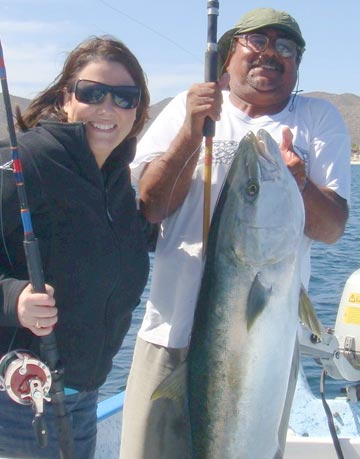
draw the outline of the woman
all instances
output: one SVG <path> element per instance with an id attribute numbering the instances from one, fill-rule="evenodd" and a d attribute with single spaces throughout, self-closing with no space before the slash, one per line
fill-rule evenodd
<path id="1" fill-rule="evenodd" d="M 96 416 L 97 390 L 103 384 L 130 325 L 132 312 L 139 302 L 147 280 L 149 261 L 135 200 L 135 193 L 130 182 L 129 165 L 135 153 L 136 138 L 147 118 L 149 95 L 144 74 L 136 58 L 124 44 L 108 36 L 91 38 L 82 43 L 69 54 L 62 71 L 53 84 L 36 98 L 22 116 L 18 116 L 18 124 L 22 131 L 17 138 L 34 231 L 39 243 L 46 284 L 46 293 L 32 293 L 23 247 L 23 232 L 15 182 L 11 168 L 6 167 L 11 159 L 9 146 L 3 144 L 0 150 L 1 177 L 0 304 L 0 357 L 18 349 L 27 349 L 39 355 L 39 337 L 48 335 L 54 328 L 59 352 L 64 368 L 66 405 L 71 414 L 76 458 L 87 459 L 94 457 L 96 437 Z M 45 403 L 45 417 L 50 438 L 48 448 L 38 448 L 31 424 L 34 414 L 30 407 L 16 403 L 4 392 L 0 392 L 0 456 L 20 457 L 55 458 L 59 456 L 51 404 Z"/>

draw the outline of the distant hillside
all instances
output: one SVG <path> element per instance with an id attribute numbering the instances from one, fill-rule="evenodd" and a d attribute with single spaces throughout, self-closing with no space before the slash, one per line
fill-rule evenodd
<path id="1" fill-rule="evenodd" d="M 146 123 L 140 137 L 145 133 L 147 129 L 162 110 L 172 99 L 173 98 L 167 98 L 151 106 L 149 112 L 149 119 Z"/>
<path id="2" fill-rule="evenodd" d="M 343 94 L 339 95 L 322 92 L 303 93 L 310 96 L 317 97 L 327 100 L 335 105 L 342 114 L 348 127 L 351 137 L 352 144 L 360 146 L 360 96 L 352 94 Z M 170 102 L 171 98 L 167 98 L 151 106 L 149 113 L 150 118 L 146 124 L 142 134 L 143 134 L 162 109 Z M 7 136 L 6 119 L 3 103 L 1 96 L 0 105 L 0 138 Z M 26 99 L 14 96 L 11 96 L 13 110 L 15 109 L 15 105 L 18 104 L 22 110 L 28 105 L 29 101 Z"/>
<path id="3" fill-rule="evenodd" d="M 0 139 L 7 137 L 8 135 L 7 127 L 6 114 L 3 101 L 2 95 L 0 92 Z M 22 111 L 28 106 L 29 102 L 29 100 L 24 98 L 13 96 L 11 96 L 11 101 L 13 113 L 15 110 L 16 105 L 18 105 Z"/>
<path id="4" fill-rule="evenodd" d="M 337 107 L 344 118 L 346 124 L 347 124 L 351 138 L 351 142 L 359 147 L 360 145 L 360 96 L 352 94 L 343 94 L 339 95 L 322 92 L 313 92 L 309 93 L 302 93 L 304 95 L 321 98 L 327 100 Z M 172 98 L 167 98 L 151 107 L 150 112 L 150 119 L 144 128 L 146 129 L 156 117 L 157 115 Z"/>
<path id="5" fill-rule="evenodd" d="M 355 145 L 360 146 L 360 97 L 356 95 L 347 93 L 339 95 L 335 94 L 331 94 L 322 92 L 314 92 L 305 94 L 307 95 L 320 98 L 327 100 L 336 106 L 339 110 L 344 118 L 349 130 L 351 136 L 352 144 L 357 144 Z"/>

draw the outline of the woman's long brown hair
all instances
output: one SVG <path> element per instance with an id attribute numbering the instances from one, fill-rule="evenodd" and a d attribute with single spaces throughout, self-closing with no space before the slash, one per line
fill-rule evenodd
<path id="1" fill-rule="evenodd" d="M 64 99 L 64 93 L 75 83 L 78 74 L 88 63 L 99 60 L 107 60 L 113 62 L 117 62 L 125 66 L 134 80 L 135 84 L 141 88 L 141 99 L 137 107 L 136 118 L 132 129 L 128 136 L 131 137 L 138 135 L 141 131 L 148 117 L 148 111 L 150 102 L 150 98 L 145 75 L 137 59 L 129 49 L 129 48 L 120 41 L 110 36 L 95 37 L 89 38 L 81 43 L 70 53 L 65 61 L 62 71 L 47 88 L 36 97 L 30 104 L 22 115 L 18 107 L 16 111 L 17 125 L 21 130 L 25 130 L 38 124 L 41 119 L 51 119 L 63 122 L 67 122 L 67 115 L 63 109 Z"/>

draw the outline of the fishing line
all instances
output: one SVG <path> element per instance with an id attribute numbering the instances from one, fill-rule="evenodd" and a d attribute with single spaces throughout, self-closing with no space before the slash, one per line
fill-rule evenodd
<path id="1" fill-rule="evenodd" d="M 103 0 L 97 0 L 101 3 L 107 7 L 126 17 L 127 18 L 137 24 L 162 38 L 181 50 L 186 53 L 193 57 L 196 61 L 203 62 L 200 58 L 192 53 L 187 49 L 182 46 L 178 43 L 167 36 L 156 30 L 152 28 L 146 24 L 140 21 L 121 10 L 115 7 L 107 2 Z"/>
<path id="2" fill-rule="evenodd" d="M 327 418 L 330 432 L 334 445 L 337 455 L 338 459 L 344 459 L 344 456 L 341 447 L 339 439 L 337 435 L 332 413 L 329 406 L 326 401 L 325 396 L 325 384 L 326 370 L 323 369 L 321 374 L 320 385 L 320 393 L 323 405 Z"/>
<path id="3" fill-rule="evenodd" d="M 4 171 L 11 171 L 12 174 L 13 172 L 11 165 L 12 166 L 13 161 L 11 160 L 4 164 L 5 165 L 0 165 L 1 174 L 0 183 L 0 219 L 1 237 L 6 256 L 9 262 L 11 269 L 14 269 L 14 267 L 8 250 L 4 232 L 3 217 L 3 204 L 2 206 L 3 200 L 3 175 Z"/>
<path id="4" fill-rule="evenodd" d="M 299 85 L 299 68 L 297 71 L 297 80 L 295 89 L 293 92 L 293 93 L 290 105 L 288 110 L 291 112 L 294 110 L 295 106 L 295 99 L 298 93 L 303 92 L 303 90 L 300 90 L 298 89 Z"/>
<path id="5" fill-rule="evenodd" d="M 202 141 L 197 148 L 193 151 L 180 170 L 175 180 L 170 193 L 166 210 L 165 218 L 169 217 L 169 212 L 171 200 L 173 194 L 175 190 L 176 185 L 185 169 L 190 161 L 193 157 L 198 151 L 201 147 L 202 145 Z M 163 230 L 163 226 L 161 226 L 161 236 L 163 237 L 164 235 Z"/>
<path id="6" fill-rule="evenodd" d="M 10 171 L 13 175 L 12 163 L 13 165 L 13 160 L 11 160 L 0 166 L 1 173 L 0 176 L 0 219 L 1 237 L 4 250 L 10 266 L 13 271 L 14 267 L 8 250 L 4 232 L 3 217 L 3 177 L 4 171 Z M 17 334 L 18 328 L 16 328 L 13 334 L 7 350 L 8 354 L 11 350 Z"/>
<path id="7" fill-rule="evenodd" d="M 0 165 L 1 174 L 0 175 L 0 220 L 1 236 L 2 242 L 5 252 L 7 258 L 10 266 L 13 271 L 14 267 L 8 250 L 4 232 L 3 219 L 3 177 L 4 171 L 9 170 L 13 175 L 12 165 L 13 161 L 11 160 L 4 164 L 5 165 Z M 7 354 L 11 350 L 17 334 L 18 329 L 16 327 L 12 337 L 7 350 Z"/>

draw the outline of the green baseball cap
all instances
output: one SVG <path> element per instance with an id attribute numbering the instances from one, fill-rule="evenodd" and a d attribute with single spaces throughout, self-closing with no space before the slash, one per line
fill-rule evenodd
<path id="1" fill-rule="evenodd" d="M 235 27 L 224 33 L 218 42 L 219 63 L 219 67 L 221 70 L 227 59 L 232 39 L 235 35 L 254 31 L 265 27 L 269 27 L 282 30 L 290 35 L 303 51 L 306 44 L 298 24 L 294 18 L 285 11 L 280 11 L 270 8 L 259 8 L 250 11 L 243 16 L 235 26 Z"/>

